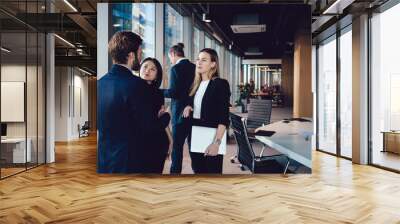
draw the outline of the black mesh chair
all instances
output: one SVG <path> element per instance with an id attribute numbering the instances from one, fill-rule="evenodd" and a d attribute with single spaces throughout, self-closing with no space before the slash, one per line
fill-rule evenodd
<path id="1" fill-rule="evenodd" d="M 80 126 L 78 123 L 79 138 L 81 137 L 85 137 L 89 136 L 90 125 L 89 121 L 85 121 L 84 125 Z"/>
<path id="2" fill-rule="evenodd" d="M 271 115 L 272 111 L 272 100 L 258 99 L 250 99 L 250 103 L 248 107 L 248 116 L 246 120 L 245 121 L 248 133 L 250 138 L 254 140 L 254 132 L 255 130 L 263 125 L 267 125 L 270 124 Z"/>
<path id="3" fill-rule="evenodd" d="M 247 128 L 248 137 L 251 143 L 252 142 L 256 142 L 255 135 L 255 130 L 261 126 L 270 124 L 271 115 L 272 111 L 272 100 L 260 99 L 250 99 L 250 103 L 248 106 L 248 115 L 246 119 L 244 121 Z M 236 156 L 231 157 L 231 162 L 235 164 L 238 155 L 234 155 Z"/>
<path id="4" fill-rule="evenodd" d="M 289 159 L 286 155 L 282 154 L 278 154 L 267 156 L 263 156 L 264 152 L 267 148 L 265 144 L 259 155 L 256 155 L 250 142 L 248 137 L 247 132 L 246 126 L 243 118 L 230 112 L 231 124 L 237 144 L 238 148 L 237 157 L 241 165 L 241 169 L 244 170 L 249 169 L 253 173 L 282 173 L 282 171 L 285 175 L 289 164 Z M 286 165 L 284 168 L 278 160 L 282 161 L 286 161 Z"/>

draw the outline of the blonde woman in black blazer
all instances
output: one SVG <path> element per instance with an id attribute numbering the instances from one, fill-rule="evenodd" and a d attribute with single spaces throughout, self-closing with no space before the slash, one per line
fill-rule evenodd
<path id="1" fill-rule="evenodd" d="M 219 146 L 223 137 L 223 136 L 229 125 L 229 109 L 230 89 L 229 84 L 226 80 L 219 78 L 219 69 L 218 56 L 215 50 L 208 48 L 206 48 L 200 51 L 196 64 L 196 70 L 195 79 L 190 94 L 190 99 L 187 106 L 184 110 L 183 115 L 186 118 L 190 117 L 208 126 L 218 128 L 213 143 L 208 146 L 204 153 L 200 153 L 190 152 L 192 163 L 192 168 L 195 173 L 222 173 L 223 161 L 223 155 L 218 155 Z M 191 133 L 189 136 L 189 144 L 190 146 Z"/>

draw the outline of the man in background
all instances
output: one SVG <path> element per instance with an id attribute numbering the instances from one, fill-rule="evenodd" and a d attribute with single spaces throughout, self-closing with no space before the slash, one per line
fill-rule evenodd
<path id="1" fill-rule="evenodd" d="M 164 89 L 164 96 L 171 99 L 172 132 L 173 138 L 173 148 L 171 157 L 172 161 L 170 172 L 172 174 L 180 174 L 182 170 L 183 151 L 183 147 L 190 130 L 190 126 L 187 120 L 182 118 L 182 114 L 187 102 L 189 96 L 189 92 L 193 82 L 195 73 L 195 65 L 185 58 L 184 50 L 184 46 L 182 43 L 178 43 L 170 48 L 168 55 L 170 60 L 173 65 L 170 70 L 170 76 L 169 89 Z"/>

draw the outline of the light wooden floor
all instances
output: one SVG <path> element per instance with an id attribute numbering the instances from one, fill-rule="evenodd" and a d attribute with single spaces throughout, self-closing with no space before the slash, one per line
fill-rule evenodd
<path id="1" fill-rule="evenodd" d="M 389 152 L 382 152 L 378 150 L 375 150 L 373 154 L 373 163 L 376 164 L 386 167 L 388 167 L 396 170 L 400 170 L 400 154 L 397 154 Z"/>
<path id="2" fill-rule="evenodd" d="M 178 177 L 174 176 L 98 175 L 96 171 L 96 139 L 91 137 L 67 144 L 58 144 L 56 148 L 57 163 L 40 167 L 0 181 L 0 223 L 174 223 L 352 223 L 400 223 L 400 175 L 368 166 L 351 165 L 351 162 L 318 152 L 313 152 L 313 175 L 292 175 L 285 177 L 278 175 L 265 175 L 189 176 Z"/>

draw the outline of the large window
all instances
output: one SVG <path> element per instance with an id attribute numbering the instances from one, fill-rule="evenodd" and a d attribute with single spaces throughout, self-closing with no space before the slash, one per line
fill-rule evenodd
<path id="1" fill-rule="evenodd" d="M 193 61 L 196 61 L 197 58 L 200 50 L 200 30 L 198 28 L 194 27 L 193 34 L 193 45 L 192 49 L 193 49 L 192 55 Z"/>
<path id="2" fill-rule="evenodd" d="M 336 88 L 337 77 L 336 68 L 336 36 L 333 36 L 319 45 L 318 52 L 318 101 L 318 140 L 318 148 L 324 151 L 336 154 L 337 143 L 336 140 L 337 133 L 336 124 L 336 97 L 337 93 Z"/>
<path id="3" fill-rule="evenodd" d="M 183 42 L 183 17 L 174 9 L 168 4 L 164 4 L 164 61 L 164 73 L 167 74 L 168 71 L 171 66 L 171 63 L 168 57 L 168 52 L 171 46 L 172 46 L 180 42 Z M 168 83 L 168 79 L 167 75 L 165 75 L 164 76 L 164 83 Z"/>
<path id="4" fill-rule="evenodd" d="M 212 44 L 213 46 L 212 41 L 213 41 L 212 38 L 211 38 L 207 35 L 205 35 L 205 48 L 212 48 Z"/>
<path id="5" fill-rule="evenodd" d="M 226 78 L 227 77 L 226 70 L 224 66 L 225 56 L 225 47 L 223 46 L 221 46 L 221 49 L 220 47 L 219 52 L 217 52 L 219 57 L 220 63 L 219 62 L 221 76 L 222 78 Z"/>
<path id="6" fill-rule="evenodd" d="M 112 12 L 112 19 L 113 33 L 123 30 L 130 30 L 138 34 L 142 37 L 143 41 L 142 47 L 143 51 L 143 59 L 147 57 L 155 57 L 155 4 L 135 3 L 128 3 L 124 4 L 111 4 Z"/>
<path id="7" fill-rule="evenodd" d="M 372 43 L 371 50 L 371 75 L 370 84 L 371 88 L 370 107 L 371 132 L 372 148 L 372 163 L 393 169 L 400 170 L 400 136 L 400 102 L 399 98 L 400 94 L 400 69 L 398 57 L 400 50 L 400 32 L 397 28 L 400 20 L 400 3 L 379 14 L 374 14 L 371 20 L 371 39 Z M 389 132 L 384 135 L 383 132 Z"/>
<path id="8" fill-rule="evenodd" d="M 340 150 L 342 156 L 350 158 L 352 157 L 352 38 L 351 25 L 345 29 L 340 37 L 340 123 L 340 141 L 341 145 Z"/>

